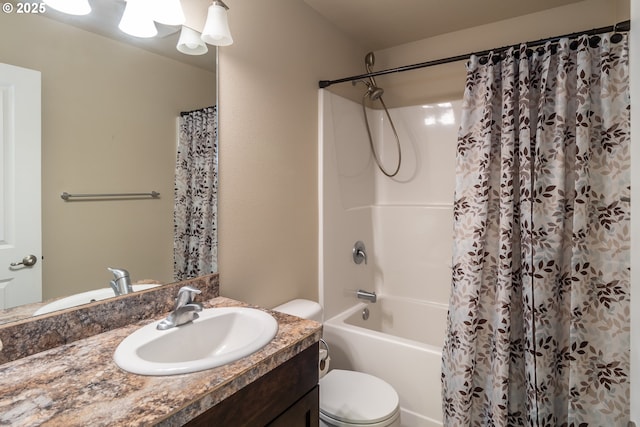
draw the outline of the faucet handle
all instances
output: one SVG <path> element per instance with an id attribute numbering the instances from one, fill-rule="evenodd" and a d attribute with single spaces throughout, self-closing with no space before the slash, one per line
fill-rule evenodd
<path id="1" fill-rule="evenodd" d="M 177 299 L 176 297 L 175 309 L 179 308 L 192 303 L 196 295 L 201 294 L 201 292 L 199 289 L 188 286 L 184 286 L 179 289 Z"/>
<path id="2" fill-rule="evenodd" d="M 110 286 L 114 292 L 116 297 L 120 295 L 120 291 L 115 281 L 116 280 L 113 280 L 109 282 Z"/>
<path id="3" fill-rule="evenodd" d="M 129 273 L 128 271 L 124 269 L 107 267 L 107 271 L 108 270 L 113 273 L 116 281 L 122 278 L 129 277 Z"/>
<path id="4" fill-rule="evenodd" d="M 128 271 L 124 269 L 107 267 L 107 270 L 114 274 L 114 280 L 110 281 L 109 283 L 115 294 L 117 296 L 125 294 L 132 293 L 133 291 Z"/>

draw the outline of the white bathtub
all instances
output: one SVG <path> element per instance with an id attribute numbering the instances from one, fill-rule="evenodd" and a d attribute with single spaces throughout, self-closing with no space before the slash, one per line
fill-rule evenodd
<path id="1" fill-rule="evenodd" d="M 350 369 L 368 373 L 383 379 L 392 385 L 399 394 L 401 410 L 401 422 L 403 427 L 429 427 L 442 426 L 441 383 L 441 353 L 445 335 L 447 309 L 445 305 L 395 297 L 379 296 L 376 304 L 359 303 L 340 314 L 325 321 L 323 334 L 330 347 L 331 368 Z M 366 306 L 369 310 L 369 320 L 363 320 L 362 313 Z"/>

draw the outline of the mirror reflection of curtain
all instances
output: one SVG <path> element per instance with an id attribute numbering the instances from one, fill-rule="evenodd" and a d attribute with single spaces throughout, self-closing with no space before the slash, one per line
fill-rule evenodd
<path id="1" fill-rule="evenodd" d="M 174 280 L 182 280 L 217 272 L 217 190 L 218 176 L 217 153 L 217 110 L 214 106 L 181 114 L 179 125 L 179 137 L 176 166 L 175 182 L 174 235 Z"/>

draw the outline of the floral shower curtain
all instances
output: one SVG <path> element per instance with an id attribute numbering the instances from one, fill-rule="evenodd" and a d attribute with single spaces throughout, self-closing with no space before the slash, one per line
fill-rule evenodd
<path id="1" fill-rule="evenodd" d="M 575 40 L 564 39 L 534 50 L 524 46 L 484 58 L 473 57 L 469 60 L 462 121 L 457 148 L 457 180 L 454 207 L 455 239 L 448 333 L 443 351 L 442 382 L 445 426 L 626 426 L 629 419 L 629 391 L 630 185 L 628 55 L 627 35 L 607 34 L 596 37 L 582 36 Z"/>
<path id="2" fill-rule="evenodd" d="M 217 117 L 216 106 L 181 114 L 180 118 L 175 180 L 174 236 L 174 276 L 177 281 L 212 273 L 217 271 L 217 198 L 218 176 Z"/>

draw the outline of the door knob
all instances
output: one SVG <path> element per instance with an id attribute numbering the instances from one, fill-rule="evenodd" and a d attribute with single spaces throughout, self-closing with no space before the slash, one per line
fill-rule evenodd
<path id="1" fill-rule="evenodd" d="M 28 255 L 23 258 L 21 262 L 14 262 L 9 265 L 12 267 L 16 267 L 22 265 L 26 267 L 30 267 L 36 264 L 38 258 L 34 255 Z"/>

